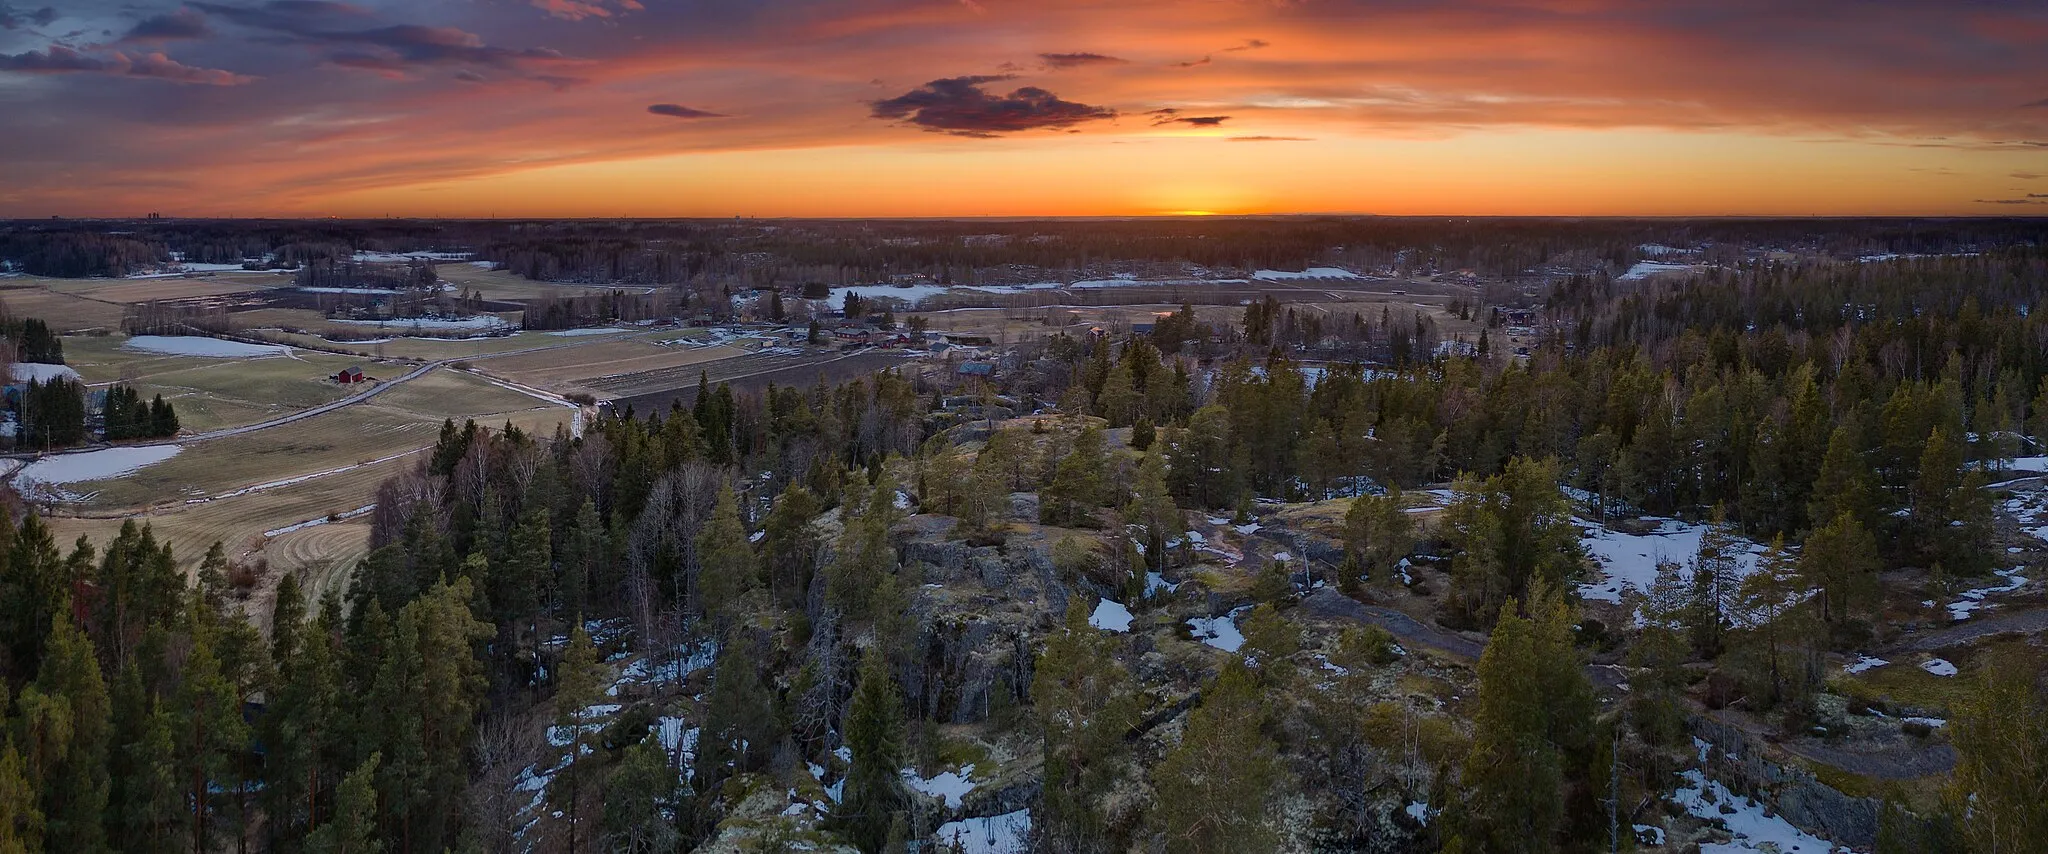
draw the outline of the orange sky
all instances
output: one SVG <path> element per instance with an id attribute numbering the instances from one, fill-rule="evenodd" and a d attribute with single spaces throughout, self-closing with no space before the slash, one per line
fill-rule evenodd
<path id="1" fill-rule="evenodd" d="M 329 2 L 78 0 L 40 15 L 0 6 L 0 107 L 11 144 L 0 148 L 0 216 L 94 215 L 727 216 L 973 216 L 1332 212 L 1400 214 L 2032 214 L 2048 191 L 2048 6 L 1990 1 L 1757 0 L 1226 0 L 1102 2 L 978 0 L 517 0 Z"/>

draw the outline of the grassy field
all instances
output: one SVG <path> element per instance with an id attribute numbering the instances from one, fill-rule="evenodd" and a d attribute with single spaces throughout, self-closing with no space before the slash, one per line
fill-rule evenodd
<path id="1" fill-rule="evenodd" d="M 586 345 L 478 360 L 476 366 L 487 373 L 525 384 L 557 391 L 564 391 L 589 387 L 582 381 L 596 378 L 658 373 L 745 355 L 748 351 L 737 347 L 723 346 L 688 347 L 658 345 L 644 338 L 595 342 Z"/>
<path id="2" fill-rule="evenodd" d="M 443 369 L 421 377 L 385 392 L 375 399 L 375 406 L 411 411 L 427 418 L 439 419 L 467 415 L 498 414 L 548 407 L 564 408 L 524 393 L 493 384 L 480 377 L 465 372 Z"/>
<path id="3" fill-rule="evenodd" d="M 293 276 L 267 273 L 235 273 L 196 278 L 114 279 L 40 279 L 51 291 L 115 303 L 136 304 L 157 300 L 172 300 L 248 292 L 293 286 Z"/>
<path id="4" fill-rule="evenodd" d="M 6 287 L 0 290 L 0 305 L 4 305 L 7 313 L 15 317 L 32 317 L 43 319 L 57 332 L 118 328 L 126 311 L 122 305 L 53 292 L 38 286 L 18 286 L 22 279 L 0 280 Z"/>
<path id="5" fill-rule="evenodd" d="M 540 298 L 577 295 L 590 292 L 602 292 L 612 289 L 598 286 L 537 282 L 509 272 L 488 270 L 467 264 L 441 264 L 436 267 L 437 274 L 444 280 L 466 290 L 473 289 L 481 291 L 484 297 L 491 300 L 519 301 Z M 628 292 L 637 293 L 647 289 L 635 286 L 619 288 Z"/>
<path id="6" fill-rule="evenodd" d="M 354 391 L 329 380 L 334 373 L 359 361 L 351 357 L 303 351 L 292 356 L 237 359 L 161 355 L 122 349 L 126 336 L 69 336 L 65 338 L 66 361 L 91 383 L 118 382 L 135 387 L 145 400 L 159 394 L 176 405 L 184 430 L 196 432 L 255 423 L 343 398 Z"/>

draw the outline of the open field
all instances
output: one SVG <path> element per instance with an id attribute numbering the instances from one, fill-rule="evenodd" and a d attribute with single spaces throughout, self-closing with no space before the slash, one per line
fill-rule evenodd
<path id="1" fill-rule="evenodd" d="M 57 293 L 38 286 L 16 286 L 25 279 L 0 280 L 6 287 L 0 290 L 0 301 L 10 315 L 17 317 L 36 317 L 44 320 L 57 332 L 118 328 L 126 311 L 122 305 Z"/>
<path id="2" fill-rule="evenodd" d="M 620 394 L 622 389 L 649 390 L 667 385 L 685 373 L 693 381 L 700 365 L 746 355 L 749 351 L 733 346 L 663 346 L 645 338 L 593 342 L 593 344 L 478 360 L 477 367 L 491 374 L 529 385 L 559 391 L 586 389 L 610 395 Z"/>
<path id="3" fill-rule="evenodd" d="M 468 415 L 498 414 L 553 406 L 566 409 L 522 392 L 493 384 L 478 376 L 443 368 L 394 388 L 376 398 L 374 406 L 406 410 L 430 418 L 447 418 Z"/>
<path id="4" fill-rule="evenodd" d="M 730 383 L 736 391 L 757 391 L 772 383 L 779 386 L 816 384 L 822 374 L 827 383 L 836 383 L 884 369 L 900 366 L 914 367 L 919 363 L 899 351 L 874 350 L 851 354 L 807 354 L 803 355 L 755 354 L 709 363 L 702 366 L 712 384 Z M 631 408 L 640 413 L 666 411 L 676 401 L 688 406 L 695 400 L 697 368 L 691 368 L 686 382 L 655 391 L 648 391 L 613 399 L 612 405 L 621 410 Z"/>
<path id="5" fill-rule="evenodd" d="M 456 285 L 463 290 L 475 289 L 481 292 L 485 299 L 516 301 L 619 290 L 629 293 L 643 293 L 650 289 L 645 286 L 607 286 L 561 283 L 537 282 L 510 272 L 489 270 L 466 263 L 446 263 L 437 265 L 436 271 L 442 280 Z"/>
<path id="6" fill-rule="evenodd" d="M 71 336 L 64 339 L 67 362 L 92 384 L 119 383 L 133 386 L 145 400 L 159 394 L 177 406 L 182 427 L 191 433 L 251 424 L 343 398 L 360 390 L 337 385 L 330 378 L 334 373 L 359 361 L 351 357 L 302 351 L 290 357 L 222 358 L 165 355 L 122 349 L 126 336 L 104 336 Z"/>
<path id="7" fill-rule="evenodd" d="M 250 292 L 294 286 L 294 278 L 288 274 L 247 272 L 211 275 L 199 278 L 176 277 L 143 279 L 86 279 L 82 280 L 48 279 L 37 280 L 55 292 L 115 303 L 136 304 L 159 300 L 164 301 Z"/>

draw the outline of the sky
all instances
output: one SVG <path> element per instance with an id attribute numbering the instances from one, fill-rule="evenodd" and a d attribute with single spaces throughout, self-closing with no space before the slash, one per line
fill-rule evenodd
<path id="1" fill-rule="evenodd" d="M 2035 0 L 498 0 L 0 0 L 0 217 L 94 216 L 823 217 L 1362 213 L 1406 215 L 2048 215 L 2048 4 Z"/>

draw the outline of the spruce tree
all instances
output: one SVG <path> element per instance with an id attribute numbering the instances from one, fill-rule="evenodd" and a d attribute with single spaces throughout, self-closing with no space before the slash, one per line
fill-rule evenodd
<path id="1" fill-rule="evenodd" d="M 1047 850 L 1067 854 L 1110 850 L 1103 806 L 1120 772 L 1126 734 L 1136 723 L 1141 707 L 1131 676 L 1114 658 L 1115 640 L 1089 625 L 1087 607 L 1077 599 L 1069 605 L 1062 629 L 1050 635 L 1033 671 L 1032 702 L 1044 740 L 1043 815 L 1039 818 L 1040 840 Z"/>
<path id="2" fill-rule="evenodd" d="M 580 801 L 598 764 L 599 728 L 586 718 L 586 709 L 603 698 L 603 667 L 593 643 L 579 621 L 571 630 L 568 646 L 557 666 L 557 682 L 554 700 L 557 737 L 551 739 L 565 751 L 561 769 L 548 784 L 548 800 L 564 813 L 570 853 L 576 852 L 581 828 Z"/>
<path id="3" fill-rule="evenodd" d="M 1273 805 L 1280 799 L 1283 769 L 1271 739 L 1262 731 L 1267 714 L 1255 676 L 1240 662 L 1231 660 L 1203 692 L 1200 705 L 1190 712 L 1180 742 L 1163 757 L 1151 774 L 1156 796 L 1152 819 L 1169 852 L 1213 853 L 1274 850 L 1279 840 L 1273 820 Z"/>
<path id="4" fill-rule="evenodd" d="M 863 658 L 858 683 L 848 709 L 843 743 L 851 752 L 851 766 L 844 781 L 841 801 L 833 811 L 832 821 L 856 847 L 869 854 L 879 852 L 886 841 L 893 816 L 909 803 L 909 795 L 899 772 L 906 762 L 904 735 L 905 722 L 901 694 L 879 649 L 871 646 Z"/>
<path id="5" fill-rule="evenodd" d="M 730 488 L 721 486 L 709 520 L 698 534 L 695 545 L 700 568 L 698 582 L 703 612 L 715 626 L 726 626 L 744 618 L 744 604 L 747 594 L 760 587 L 758 563 L 744 525 L 739 516 L 736 497 Z"/>
<path id="6" fill-rule="evenodd" d="M 51 701 L 47 707 L 57 715 L 40 730 L 62 730 L 60 750 L 44 755 L 35 781 L 42 800 L 40 811 L 47 821 L 45 839 L 50 851 L 98 852 L 108 850 L 105 826 L 110 794 L 109 762 L 112 739 L 110 697 L 90 640 L 68 619 L 58 621 L 52 628 L 40 672 L 34 684 L 23 690 L 26 697 L 31 691 Z"/>
<path id="7" fill-rule="evenodd" d="M 373 854 L 385 848 L 379 836 L 377 822 L 377 799 L 375 785 L 381 759 L 379 754 L 372 753 L 345 778 L 339 788 L 332 819 L 308 836 L 305 848 L 306 854 Z"/>

